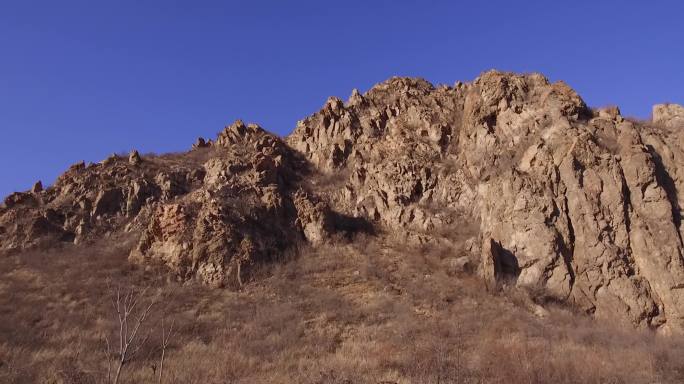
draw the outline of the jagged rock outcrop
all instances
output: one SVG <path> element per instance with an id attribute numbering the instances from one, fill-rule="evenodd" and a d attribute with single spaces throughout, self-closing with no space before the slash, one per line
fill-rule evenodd
<path id="1" fill-rule="evenodd" d="M 131 164 L 127 159 L 117 156 L 113 156 L 98 164 L 77 163 L 57 179 L 54 185 L 46 189 L 34 187 L 32 192 L 17 193 L 7 198 L 5 202 L 6 209 L 0 212 L 0 220 L 7 233 L 0 239 L 0 249 L 7 251 L 16 251 L 57 239 L 68 241 L 82 241 L 85 234 L 94 239 L 121 228 L 129 221 L 135 218 L 144 205 L 156 201 L 172 199 L 186 190 L 167 191 L 164 185 L 157 184 L 155 180 L 160 173 L 167 172 L 175 174 L 182 179 L 188 190 L 201 184 L 202 169 L 189 163 L 171 167 L 160 159 L 154 159 L 145 164 Z"/>
<path id="2" fill-rule="evenodd" d="M 45 190 L 34 188 L 33 192 L 17 193 L 9 196 L 0 212 L 0 220 L 3 230 L 0 234 L 0 250 L 17 251 L 42 244 L 52 245 L 56 241 L 84 243 L 116 231 L 124 230 L 138 235 L 141 239 L 131 251 L 130 260 L 139 263 L 160 263 L 166 265 L 182 279 L 196 278 L 209 285 L 218 286 L 240 284 L 255 262 L 274 259 L 287 248 L 301 241 L 322 242 L 332 231 L 329 208 L 299 186 L 298 182 L 308 169 L 300 157 L 279 139 L 255 125 L 247 125 L 238 121 L 224 129 L 211 146 L 197 146 L 187 154 L 143 158 L 135 150 L 126 158 L 114 155 L 99 164 L 75 164 L 56 181 L 55 185 Z"/>
<path id="3" fill-rule="evenodd" d="M 375 87 L 365 94 L 354 93 L 346 104 L 332 97 L 320 112 L 300 122 L 287 142 L 300 151 L 323 173 L 345 176 L 325 193 L 335 209 L 367 217 L 421 241 L 435 241 L 441 236 L 448 238 L 470 223 L 480 223 L 474 234 L 480 243 L 480 272 L 493 285 L 502 283 L 545 288 L 554 299 L 569 302 L 598 317 L 616 318 L 639 325 L 680 332 L 684 327 L 682 295 L 682 250 L 678 189 L 681 140 L 666 140 L 666 135 L 678 135 L 677 131 L 664 133 L 649 124 L 626 121 L 616 106 L 593 112 L 572 89 L 562 82 L 552 83 L 537 74 L 523 76 L 490 71 L 469 84 L 434 87 L 421 80 L 394 78 Z M 659 124 L 676 125 L 676 112 L 653 113 Z"/>
<path id="4" fill-rule="evenodd" d="M 447 152 L 450 142 L 457 141 L 464 97 L 463 91 L 445 87 L 435 89 L 424 80 L 396 78 L 376 86 L 364 95 L 354 92 L 346 105 L 339 99 L 331 97 L 320 112 L 300 122 L 295 130 L 287 139 L 289 145 L 305 154 L 321 173 L 336 176 L 318 188 L 323 194 L 327 188 L 333 191 L 327 196 L 335 207 L 351 215 L 367 217 L 389 227 L 410 227 L 418 231 L 429 231 L 437 225 L 453 222 L 457 212 L 429 206 L 436 200 L 453 202 L 448 208 L 470 208 L 467 203 L 473 200 L 476 192 L 466 180 L 469 176 L 466 170 L 451 162 Z M 443 179 L 453 180 L 450 187 L 436 182 Z"/>
<path id="5" fill-rule="evenodd" d="M 540 74 L 518 75 L 490 70 L 470 83 L 436 87 L 422 79 L 392 78 L 362 94 L 356 89 L 346 102 L 332 96 L 320 111 L 299 122 L 293 133 L 283 140 L 258 127 L 237 121 L 212 140 L 199 139 L 189 153 L 154 157 L 131 153 L 128 159 L 113 156 L 99 164 L 77 164 L 59 178 L 53 187 L 10 195 L 0 209 L 0 249 L 16 251 L 51 241 L 83 242 L 123 229 L 140 237 L 129 258 L 136 263 L 163 263 L 184 279 L 196 278 L 213 286 L 240 285 L 249 277 L 251 265 L 274 259 L 301 240 L 316 244 L 335 238 L 338 232 L 372 227 L 402 234 L 408 242 L 438 242 L 454 245 L 455 254 L 445 260 L 444 268 L 456 271 L 477 268 L 493 290 L 503 285 L 543 288 L 551 299 L 566 302 L 600 318 L 610 318 L 667 332 L 684 332 L 684 271 L 681 218 L 684 154 L 682 107 L 673 104 L 654 106 L 653 122 L 639 122 L 624 118 L 617 106 L 592 111 L 569 86 L 561 82 L 551 83 Z"/>
<path id="6" fill-rule="evenodd" d="M 684 106 L 676 104 L 658 104 L 653 107 L 652 118 L 653 122 L 657 124 L 661 124 L 666 127 L 671 128 L 680 128 L 684 123 Z"/>
<path id="7" fill-rule="evenodd" d="M 138 244 L 131 254 L 131 260 L 138 262 L 159 261 L 169 266 L 183 278 L 197 277 L 202 281 L 213 286 L 242 283 L 251 266 L 257 261 L 274 259 L 287 248 L 304 238 L 314 242 L 323 241 L 325 237 L 324 228 L 319 228 L 329 214 L 327 207 L 318 205 L 298 187 L 296 181 L 302 176 L 298 173 L 305 168 L 290 149 L 279 139 L 255 125 L 245 125 L 239 120 L 220 133 L 214 145 L 215 155 L 204 164 L 205 174 L 202 187 L 169 204 L 158 205 Z"/>

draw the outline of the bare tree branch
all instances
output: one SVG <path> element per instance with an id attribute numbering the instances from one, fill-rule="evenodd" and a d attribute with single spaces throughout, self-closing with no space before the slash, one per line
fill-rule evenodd
<path id="1" fill-rule="evenodd" d="M 124 295 L 120 286 L 113 290 L 110 286 L 112 306 L 116 312 L 119 325 L 118 333 L 119 343 L 118 350 L 115 355 L 117 362 L 116 370 L 112 380 L 111 367 L 111 362 L 114 358 L 112 355 L 111 346 L 107 337 L 106 340 L 108 365 L 108 382 L 118 384 L 124 366 L 128 363 L 133 360 L 147 342 L 149 338 L 149 331 L 144 337 L 140 337 L 142 327 L 148 318 L 155 303 L 154 299 L 136 315 L 136 309 L 139 303 L 144 299 L 147 289 L 137 292 L 130 290 Z"/>
<path id="2" fill-rule="evenodd" d="M 159 381 L 158 379 L 159 384 L 162 384 L 163 373 L 165 354 L 165 352 L 170 342 L 175 322 L 173 320 L 167 333 L 165 329 L 165 320 L 163 316 L 161 322 L 162 324 L 162 349 L 160 361 L 159 372 Z"/>

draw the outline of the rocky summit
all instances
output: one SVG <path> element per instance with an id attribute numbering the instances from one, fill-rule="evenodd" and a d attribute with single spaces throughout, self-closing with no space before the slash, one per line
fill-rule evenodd
<path id="1" fill-rule="evenodd" d="M 30 191 L 8 195 L 0 209 L 0 251 L 13 254 L 66 242 L 84 246 L 97 239 L 125 232 L 136 238 L 128 259 L 131 263 L 164 265 L 181 280 L 196 280 L 214 287 L 239 287 L 254 277 L 254 265 L 276 261 L 302 242 L 315 245 L 352 239 L 360 232 L 379 237 L 398 234 L 411 244 L 447 244 L 454 250 L 444 268 L 471 266 L 492 290 L 512 286 L 542 289 L 553 302 L 567 303 L 595 317 L 614 320 L 667 333 L 684 332 L 684 267 L 681 218 L 684 182 L 684 107 L 673 104 L 654 105 L 651 122 L 624 118 L 617 107 L 592 109 L 564 82 L 551 83 L 540 74 L 521 75 L 491 71 L 468 83 L 434 86 L 423 79 L 392 78 L 363 93 L 354 90 L 347 101 L 331 96 L 320 111 L 298 122 L 292 134 L 282 139 L 255 125 L 236 121 L 211 140 L 199 139 L 187 153 L 160 155 L 114 155 L 97 164 L 76 163 L 47 188 L 38 182 Z"/>

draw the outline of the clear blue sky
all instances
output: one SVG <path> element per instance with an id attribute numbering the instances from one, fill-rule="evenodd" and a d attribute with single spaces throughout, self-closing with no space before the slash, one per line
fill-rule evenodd
<path id="1" fill-rule="evenodd" d="M 345 1 L 69 1 L 0 0 L 0 196 L 29 188 L 36 179 L 49 183 L 69 165 L 80 160 L 99 161 L 109 154 L 137 148 L 143 152 L 185 151 L 198 136 L 213 137 L 224 125 L 239 117 L 282 135 L 290 133 L 296 121 L 317 110 L 330 94 L 346 98 L 355 86 L 363 91 L 392 75 L 421 76 L 435 83 L 453 84 L 457 80 L 470 80 L 486 69 L 541 72 L 554 80 L 566 80 L 593 106 L 618 104 L 626 115 L 648 117 L 652 104 L 665 101 L 684 103 L 684 2 L 680 1 Z"/>

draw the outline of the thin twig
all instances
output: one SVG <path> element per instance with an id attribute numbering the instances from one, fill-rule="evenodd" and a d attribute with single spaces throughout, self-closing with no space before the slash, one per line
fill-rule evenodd
<path id="1" fill-rule="evenodd" d="M 162 351 L 160 360 L 159 373 L 159 381 L 158 379 L 159 384 L 162 384 L 163 370 L 164 366 L 165 352 L 169 344 L 171 337 L 173 333 L 174 322 L 172 321 L 171 325 L 167 334 L 165 330 L 164 319 L 162 316 Z"/>

